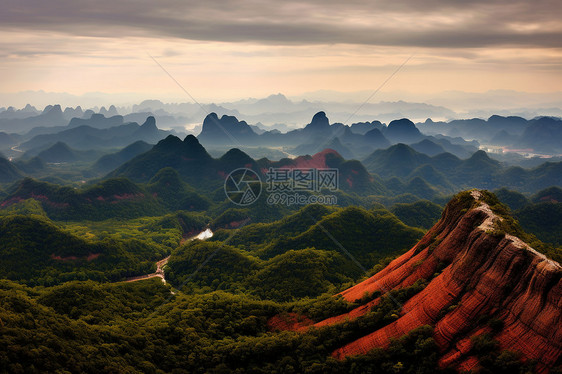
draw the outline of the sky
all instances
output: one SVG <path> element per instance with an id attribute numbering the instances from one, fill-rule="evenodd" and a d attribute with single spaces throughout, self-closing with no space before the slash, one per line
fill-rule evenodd
<path id="1" fill-rule="evenodd" d="M 448 91 L 485 92 L 491 90 L 511 90 L 533 93 L 562 91 L 562 7 L 558 0 L 510 1 L 471 0 L 339 1 L 326 0 L 300 1 L 247 0 L 243 1 L 121 0 L 1 0 L 0 29 L 0 94 L 28 91 L 64 92 L 77 95 L 95 92 L 109 94 L 118 102 L 134 102 L 142 98 L 186 101 L 216 102 L 263 96 L 280 92 L 291 97 L 322 90 L 345 92 L 374 91 L 383 85 L 376 99 L 385 100 L 385 92 L 406 92 L 423 102 L 424 95 Z"/>

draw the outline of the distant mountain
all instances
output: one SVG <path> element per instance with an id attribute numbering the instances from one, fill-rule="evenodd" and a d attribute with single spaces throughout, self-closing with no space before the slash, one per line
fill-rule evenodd
<path id="1" fill-rule="evenodd" d="M 364 134 L 364 138 L 365 142 L 369 144 L 371 146 L 376 149 L 383 148 L 385 148 L 391 145 L 390 141 L 388 140 L 378 128 L 374 128 L 376 129 L 371 130 Z"/>
<path id="2" fill-rule="evenodd" d="M 447 122 L 434 122 L 430 120 L 417 124 L 418 128 L 425 134 L 432 135 L 444 135 L 463 138 L 468 140 L 477 139 L 480 143 L 522 148 L 531 148 L 537 152 L 556 153 L 562 152 L 562 148 L 557 144 L 555 139 L 559 139 L 561 135 L 562 121 L 556 118 L 544 117 L 528 120 L 521 117 L 513 116 L 506 117 L 494 115 L 485 120 L 478 118 L 454 120 Z"/>
<path id="3" fill-rule="evenodd" d="M 43 171 L 46 166 L 45 161 L 36 156 L 26 160 L 20 158 L 14 161 L 14 163 L 18 169 L 28 174 L 32 174 Z"/>
<path id="4" fill-rule="evenodd" d="M 343 144 L 339 137 L 335 137 L 328 140 L 324 143 L 303 144 L 295 148 L 290 152 L 301 155 L 306 155 L 315 154 L 325 149 L 332 149 L 336 151 L 343 157 L 346 159 L 352 159 L 356 158 L 356 154 L 357 150 L 353 151 L 347 146 Z M 367 150 L 372 151 L 372 147 Z"/>
<path id="5" fill-rule="evenodd" d="M 117 111 L 116 107 L 113 105 L 112 105 L 107 109 L 102 106 L 99 111 L 99 113 L 107 117 L 115 116 L 119 114 Z"/>
<path id="6" fill-rule="evenodd" d="M 475 187 L 479 188 L 496 189 L 504 186 L 526 192 L 534 192 L 552 185 L 562 185 L 562 176 L 556 173 L 562 167 L 562 163 L 546 163 L 534 169 L 506 168 L 497 161 L 492 159 L 483 151 L 477 151 L 468 158 L 463 160 L 450 153 L 444 152 L 431 157 L 416 151 L 411 147 L 401 143 L 385 149 L 376 150 L 361 162 L 357 161 L 348 161 L 335 150 L 328 148 L 311 156 L 300 156 L 294 159 L 284 159 L 274 162 L 266 159 L 254 160 L 245 153 L 237 149 L 232 149 L 217 159 L 211 157 L 195 137 L 190 135 L 183 141 L 172 135 L 160 142 L 149 151 L 132 159 L 109 174 L 109 176 L 124 176 L 136 181 L 147 182 L 163 168 L 170 167 L 176 170 L 184 181 L 196 188 L 220 188 L 226 176 L 234 169 L 244 167 L 255 170 L 263 179 L 269 167 L 306 168 L 338 168 L 340 177 L 340 188 L 345 191 L 351 191 L 361 194 L 397 195 L 415 191 L 418 197 L 430 199 L 436 198 L 440 194 L 449 194 L 462 189 Z M 332 144 L 344 152 L 351 153 L 351 148 L 340 141 L 347 136 L 358 137 L 367 137 L 372 132 L 379 132 L 376 128 L 365 135 L 354 134 L 344 127 L 342 132 L 351 134 L 332 139 Z M 419 144 L 440 152 L 440 146 L 428 140 Z M 393 184 L 379 178 L 388 179 L 395 177 L 403 178 L 398 184 Z"/>
<path id="7" fill-rule="evenodd" d="M 29 104 L 27 104 L 24 108 L 20 109 L 16 109 L 13 107 L 8 107 L 6 110 L 0 111 L 0 119 L 21 119 L 39 115 L 41 112 L 34 107 Z"/>
<path id="8" fill-rule="evenodd" d="M 379 121 L 375 120 L 376 121 L 368 122 L 363 122 L 353 123 L 350 127 L 350 128 L 352 132 L 357 134 L 364 135 L 370 131 L 374 129 L 382 130 L 385 126 Z"/>
<path id="9" fill-rule="evenodd" d="M 340 139 L 341 138 L 335 138 L 325 145 L 324 149 L 329 148 L 327 149 L 332 149 L 339 153 L 344 159 L 354 159 L 354 152 L 348 147 L 344 145 Z"/>
<path id="10" fill-rule="evenodd" d="M 466 158 L 468 157 L 478 150 L 479 143 L 475 141 L 469 142 L 461 138 L 457 137 L 450 137 L 442 135 L 435 136 L 428 136 L 425 138 L 442 147 L 445 151 L 454 155 L 460 158 Z"/>
<path id="11" fill-rule="evenodd" d="M 82 118 L 84 114 L 84 112 L 80 106 L 78 106 L 75 108 L 69 107 L 65 108 L 65 109 L 63 113 L 64 117 L 69 121 L 73 118 Z"/>
<path id="12" fill-rule="evenodd" d="M 202 131 L 198 138 L 205 145 L 226 147 L 237 146 L 289 147 L 291 153 L 299 155 L 308 154 L 314 154 L 328 148 L 335 149 L 346 158 L 363 158 L 377 149 L 385 148 L 395 143 L 404 143 L 408 144 L 421 142 L 427 140 L 433 143 L 431 153 L 436 154 L 440 151 L 448 151 L 463 157 L 470 156 L 476 149 L 473 144 L 460 139 L 445 137 L 438 138 L 425 136 L 417 129 L 415 124 L 407 119 L 392 121 L 388 127 L 377 121 L 360 123 L 356 123 L 349 126 L 339 123 L 330 124 L 329 120 L 325 112 L 321 111 L 315 114 L 309 124 L 302 128 L 283 133 L 276 131 L 265 131 L 262 127 L 256 131 L 244 121 L 240 121 L 234 117 L 224 116 L 219 119 L 215 113 L 211 113 L 205 118 Z M 432 144 L 425 142 L 418 145 L 426 150 Z"/>
<path id="13" fill-rule="evenodd" d="M 16 164 L 39 171 L 43 169 L 46 163 L 63 163 L 86 162 L 92 162 L 99 158 L 104 152 L 100 150 L 78 150 L 69 146 L 64 142 L 59 141 L 53 144 L 50 144 L 27 151 L 19 158 L 15 162 Z"/>
<path id="14" fill-rule="evenodd" d="M 39 159 L 45 162 L 56 163 L 68 162 L 72 162 L 77 161 L 79 157 L 68 145 L 63 142 L 57 142 L 52 146 L 45 150 L 40 152 L 37 156 Z"/>
<path id="15" fill-rule="evenodd" d="M 280 111 L 285 107 L 289 107 L 293 105 L 293 102 L 287 98 L 287 97 L 280 93 L 271 95 L 266 98 L 258 100 L 252 103 L 253 107 L 259 108 L 260 111 L 273 113 Z"/>
<path id="16" fill-rule="evenodd" d="M 416 176 L 409 180 L 404 189 L 403 193 L 408 193 L 423 199 L 431 200 L 440 194 L 440 191 L 436 188 L 432 186 L 424 179 L 419 176 Z"/>
<path id="17" fill-rule="evenodd" d="M 524 131 L 517 143 L 518 146 L 532 149 L 537 152 L 556 153 L 562 153 L 562 119 L 547 117 L 543 117 L 531 121 L 529 126 Z"/>
<path id="18" fill-rule="evenodd" d="M 267 169 L 268 167 L 298 169 L 307 169 L 311 168 L 322 169 L 330 168 L 338 170 L 339 184 L 338 188 L 347 191 L 351 191 L 363 194 L 371 193 L 376 194 L 387 194 L 386 189 L 380 180 L 375 176 L 371 176 L 360 162 L 355 160 L 345 160 L 337 151 L 330 149 L 326 149 L 314 155 L 300 156 L 293 159 L 283 159 L 277 162 L 271 162 L 267 160 L 259 160 L 260 167 Z"/>
<path id="19" fill-rule="evenodd" d="M 4 132 L 0 132 L 0 149 L 6 149 L 11 147 L 15 145 L 21 140 L 21 136 L 17 134 L 9 134 Z"/>
<path id="20" fill-rule="evenodd" d="M 21 150 L 45 147 L 60 141 L 64 142 L 71 147 L 84 150 L 89 149 L 125 146 L 139 140 L 149 143 L 154 143 L 171 133 L 161 130 L 156 127 L 154 117 L 148 117 L 142 127 L 135 123 L 128 123 L 113 127 L 100 129 L 87 125 L 69 128 L 54 134 L 46 134 L 38 135 L 20 145 Z M 98 115 L 79 123 L 90 123 L 97 124 L 106 122 Z M 119 117 L 115 121 L 120 122 Z"/>
<path id="21" fill-rule="evenodd" d="M 23 118 L 0 118 L 0 129 L 4 131 L 17 133 L 21 134 L 25 133 L 35 127 L 44 126 L 62 126 L 67 124 L 67 120 L 64 116 L 62 111 L 60 105 L 56 105 L 52 106 L 50 105 L 45 108 L 41 114 Z"/>
<path id="22" fill-rule="evenodd" d="M 283 159 L 279 161 L 271 161 L 264 159 L 256 161 L 238 149 L 231 149 L 219 158 L 212 158 L 194 135 L 188 135 L 183 141 L 172 135 L 156 144 L 151 150 L 132 159 L 109 174 L 110 177 L 123 176 L 141 182 L 146 182 L 153 178 L 161 169 L 170 167 L 177 171 L 183 181 L 197 188 L 217 188 L 222 187 L 225 177 L 232 171 L 238 168 L 248 168 L 254 170 L 265 184 L 267 171 L 270 167 L 279 168 L 335 168 L 339 169 L 340 186 L 343 190 L 354 191 L 360 193 L 375 192 L 382 193 L 385 189 L 381 182 L 369 174 L 359 161 L 347 161 L 336 151 L 327 149 L 312 156 L 301 156 L 294 159 Z"/>
<path id="23" fill-rule="evenodd" d="M 546 162 L 536 167 L 529 169 L 520 169 L 516 167 L 509 168 L 504 171 L 501 176 L 502 186 L 514 188 L 522 192 L 534 193 L 552 186 L 562 186 L 562 162 Z"/>
<path id="24" fill-rule="evenodd" d="M 161 169 L 168 167 L 174 168 L 190 185 L 199 186 L 207 180 L 213 180 L 216 182 L 225 177 L 231 170 L 219 170 L 220 166 L 215 159 L 210 156 L 205 149 L 193 135 L 188 135 L 183 141 L 176 136 L 170 135 L 159 142 L 150 150 L 133 158 L 109 174 L 111 176 L 124 176 L 132 179 L 136 181 L 148 181 L 154 177 Z"/>
<path id="25" fill-rule="evenodd" d="M 123 116 L 117 115 L 111 116 L 113 117 L 106 118 L 105 115 L 100 113 L 96 114 L 94 113 L 88 119 L 75 117 L 70 120 L 68 127 L 71 128 L 83 126 L 87 126 L 99 129 L 105 129 L 109 128 L 123 125 L 124 121 Z"/>
<path id="26" fill-rule="evenodd" d="M 454 118 L 457 114 L 447 108 L 416 102 L 395 101 L 391 102 L 364 103 L 365 98 L 370 94 L 365 93 L 359 97 L 355 97 L 351 100 L 334 100 L 323 97 L 313 101 L 305 99 L 296 100 L 287 98 L 280 94 L 270 96 L 264 99 L 249 99 L 219 104 L 223 107 L 238 111 L 247 121 L 256 122 L 260 121 L 268 125 L 276 123 L 285 123 L 294 128 L 299 124 L 303 123 L 316 112 L 329 108 L 329 115 L 341 121 L 351 118 L 362 122 L 371 121 L 375 118 L 381 121 L 390 121 L 394 119 L 406 117 L 418 120 L 430 116 L 442 118 Z M 357 107 L 363 103 L 361 113 L 357 113 Z"/>
<path id="27" fill-rule="evenodd" d="M 217 186 L 233 168 L 243 167 L 249 163 L 255 167 L 255 162 L 241 151 L 229 151 L 220 159 L 215 159 L 210 156 L 194 135 L 188 135 L 183 141 L 176 136 L 170 135 L 158 143 L 148 151 L 135 157 L 109 174 L 111 176 L 122 175 L 137 181 L 149 181 L 163 168 L 172 168 L 178 172 L 182 178 L 195 186 L 200 186 L 210 180 Z"/>
<path id="28" fill-rule="evenodd" d="M 434 187 L 438 187 L 443 194 L 468 188 L 476 188 L 497 189 L 503 187 L 511 188 L 523 192 L 535 192 L 553 185 L 562 186 L 562 163 L 546 162 L 532 169 L 524 169 L 520 167 L 505 167 L 499 162 L 490 158 L 484 151 L 477 151 L 470 157 L 463 160 L 449 153 L 442 153 L 432 157 L 423 154 L 404 144 L 397 144 L 387 149 L 375 151 L 362 161 L 369 172 L 374 173 L 384 178 L 400 177 L 406 180 L 419 176 Z M 408 191 L 407 188 L 398 190 Z"/>
<path id="29" fill-rule="evenodd" d="M 497 174 L 502 170 L 501 163 L 490 158 L 484 151 L 481 150 L 476 152 L 469 158 L 460 164 L 455 171 L 455 178 L 457 182 L 464 181 L 466 183 L 470 183 L 481 186 L 480 188 L 493 188 L 493 180 Z"/>
<path id="30" fill-rule="evenodd" d="M 425 154 L 429 156 L 434 156 L 441 153 L 445 153 L 446 152 L 444 148 L 440 145 L 435 143 L 428 139 L 425 139 L 420 142 L 412 144 L 409 146 L 418 152 Z"/>
<path id="31" fill-rule="evenodd" d="M 107 173 L 133 158 L 134 157 L 145 152 L 146 152 L 152 148 L 153 146 L 141 140 L 138 141 L 127 146 L 118 152 L 110 154 L 105 155 L 98 159 L 92 167 L 96 171 Z"/>
<path id="32" fill-rule="evenodd" d="M 211 113 L 204 119 L 202 130 L 198 137 L 201 142 L 206 145 L 219 144 L 237 146 L 243 144 L 255 144 L 257 140 L 258 136 L 245 121 L 238 121 L 236 117 L 224 115 L 219 119 L 215 113 Z"/>
<path id="33" fill-rule="evenodd" d="M 400 143 L 383 150 L 378 150 L 374 152 L 363 161 L 366 168 L 371 172 L 375 173 L 384 178 L 393 176 L 404 177 L 411 173 L 416 168 L 431 161 L 430 157 L 424 154 L 417 152 L 412 148 L 404 144 Z"/>
<path id="34" fill-rule="evenodd" d="M 439 171 L 433 166 L 429 164 L 425 164 L 418 167 L 408 174 L 408 178 L 412 178 L 419 177 L 421 178 L 432 186 L 437 187 L 439 191 L 448 194 L 456 192 L 457 188 L 450 182 L 445 173 Z M 403 193 L 414 193 L 406 188 L 406 186 L 400 191 Z"/>
<path id="35" fill-rule="evenodd" d="M 388 127 L 383 129 L 383 133 L 391 142 L 396 143 L 411 143 L 419 141 L 424 137 L 413 122 L 405 118 L 399 120 L 395 120 L 389 123 Z"/>
<path id="36" fill-rule="evenodd" d="M 313 117 L 310 123 L 303 128 L 283 133 L 276 130 L 264 131 L 263 129 L 256 132 L 244 121 L 239 121 L 236 117 L 224 115 L 220 118 L 214 113 L 208 114 L 204 121 L 202 130 L 198 137 L 201 142 L 206 145 L 211 145 L 234 146 L 239 147 L 244 145 L 275 146 L 295 147 L 301 145 L 310 145 L 306 150 L 311 150 L 310 153 L 315 153 L 320 151 L 335 138 L 344 133 L 344 128 L 350 129 L 342 124 L 330 124 L 325 112 L 318 112 Z"/>
<path id="37" fill-rule="evenodd" d="M 325 112 L 322 111 L 317 113 L 313 116 L 312 120 L 309 124 L 305 126 L 303 130 L 306 132 L 320 132 L 329 130 L 330 124 Z"/>

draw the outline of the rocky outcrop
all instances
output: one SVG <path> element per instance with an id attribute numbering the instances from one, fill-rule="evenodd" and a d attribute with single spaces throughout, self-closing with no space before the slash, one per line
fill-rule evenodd
<path id="1" fill-rule="evenodd" d="M 366 331 L 364 336 L 334 351 L 333 356 L 340 359 L 353 355 L 363 354 L 377 347 L 387 347 L 392 338 L 397 338 L 420 326 L 429 325 L 434 326 L 434 337 L 442 352 L 440 363 L 442 367 L 452 367 L 460 371 L 476 369 L 479 364 L 478 359 L 471 355 L 471 338 L 490 330 L 484 319 L 491 318 L 503 321 L 503 328 L 494 337 L 502 349 L 521 352 L 523 360 L 537 360 L 537 372 L 548 372 L 549 368 L 560 364 L 559 360 L 562 349 L 562 267 L 527 245 L 520 239 L 499 230 L 499 222 L 504 219 L 493 212 L 480 191 L 471 191 L 471 198 L 465 192 L 462 204 L 458 196 L 446 208 L 441 219 L 416 246 L 392 262 L 384 269 L 372 277 L 341 293 L 346 300 L 355 301 L 372 292 L 379 291 L 384 295 L 390 291 L 410 286 L 420 279 L 431 280 L 425 288 L 402 305 L 400 314 L 394 322 L 376 331 Z M 316 324 L 320 326 L 337 323 L 363 315 L 381 299 L 378 298 L 344 315 L 334 317 Z"/>
<path id="2" fill-rule="evenodd" d="M 216 113 L 210 113 L 204 120 L 202 126 L 202 130 L 198 137 L 199 140 L 206 145 L 211 144 L 215 145 L 220 144 L 240 146 L 244 144 L 253 144 L 257 142 L 258 136 L 245 121 L 239 121 L 236 117 L 232 116 L 224 115 L 219 119 Z"/>
<path id="3" fill-rule="evenodd" d="M 399 120 L 395 120 L 390 123 L 387 128 L 385 128 L 383 132 L 386 138 L 387 138 L 394 143 L 411 143 L 422 140 L 423 136 L 412 121 L 405 118 Z"/>
<path id="4" fill-rule="evenodd" d="M 325 112 L 321 111 L 320 111 L 313 116 L 311 123 L 307 125 L 304 129 L 306 131 L 315 131 L 313 132 L 322 131 L 328 131 L 330 127 L 329 121 L 327 117 Z"/>

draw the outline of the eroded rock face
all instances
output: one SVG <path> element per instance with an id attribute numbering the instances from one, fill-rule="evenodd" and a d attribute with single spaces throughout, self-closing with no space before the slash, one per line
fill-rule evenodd
<path id="1" fill-rule="evenodd" d="M 446 208 L 441 220 L 409 251 L 395 260 L 374 276 L 340 294 L 349 301 L 358 300 L 367 293 L 378 291 L 384 294 L 391 290 L 407 287 L 419 279 L 432 279 L 427 286 L 403 305 L 398 320 L 376 331 L 365 331 L 365 336 L 342 347 L 333 352 L 334 357 L 341 359 L 351 355 L 363 354 L 376 347 L 387 347 L 391 338 L 397 338 L 422 325 L 434 325 L 434 337 L 442 352 L 440 363 L 443 367 L 452 366 L 460 371 L 475 369 L 478 365 L 478 359 L 470 355 L 471 337 L 487 332 L 489 328 L 482 317 L 491 317 L 503 321 L 504 327 L 495 337 L 501 348 L 521 352 L 524 360 L 537 360 L 537 371 L 544 372 L 556 364 L 562 351 L 562 267 L 533 249 L 516 237 L 493 232 L 501 218 L 493 213 L 478 191 L 472 191 L 472 197 L 477 201 L 471 209 L 461 209 L 452 202 Z M 365 313 L 380 300 L 376 299 L 348 313 L 319 322 L 316 326 L 332 324 L 355 318 Z"/>

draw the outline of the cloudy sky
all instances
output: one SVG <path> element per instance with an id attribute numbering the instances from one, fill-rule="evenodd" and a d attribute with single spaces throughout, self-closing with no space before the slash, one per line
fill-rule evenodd
<path id="1" fill-rule="evenodd" d="M 384 100 L 384 91 L 404 91 L 420 95 L 450 90 L 477 92 L 500 89 L 534 92 L 560 92 L 562 85 L 562 8 L 558 0 L 523 1 L 519 0 L 429 0 L 337 1 L 327 0 L 299 1 L 247 0 L 243 1 L 121 0 L 3 0 L 0 15 L 0 93 L 30 90 L 83 94 L 87 92 L 126 93 L 128 97 L 177 98 L 189 99 L 158 65 L 151 56 L 199 101 L 214 101 L 263 96 L 279 92 L 291 96 L 319 90 L 332 90 L 346 92 L 374 90 L 411 56 L 407 64 L 386 84 L 378 99 Z"/>

